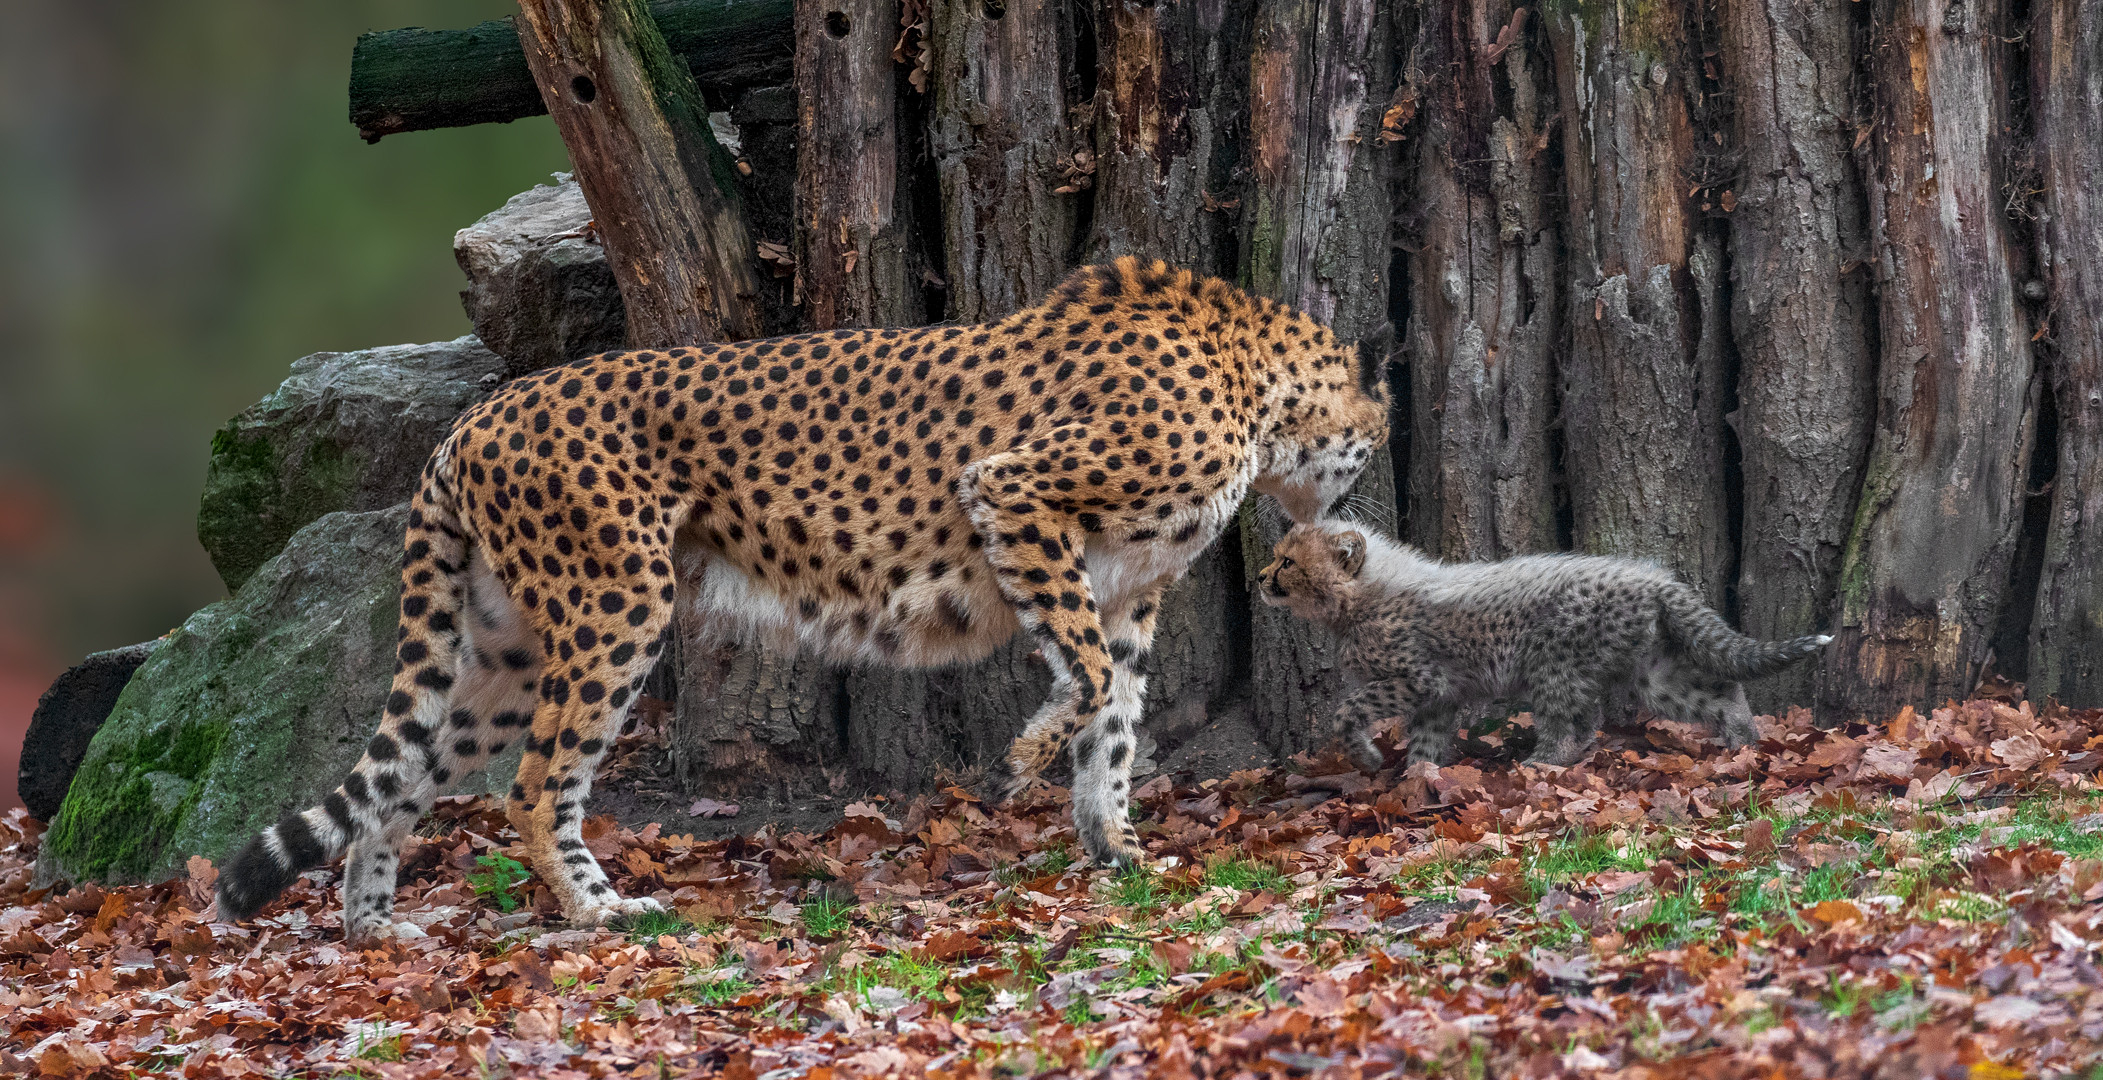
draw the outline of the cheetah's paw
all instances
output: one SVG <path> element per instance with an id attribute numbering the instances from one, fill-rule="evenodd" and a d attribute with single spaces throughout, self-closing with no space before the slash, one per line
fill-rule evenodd
<path id="1" fill-rule="evenodd" d="M 661 902 L 651 897 L 615 898 L 596 903 L 578 912 L 566 921 L 576 926 L 603 927 L 618 919 L 648 912 L 661 912 L 666 909 Z"/>
<path id="2" fill-rule="evenodd" d="M 352 926 L 346 930 L 346 942 L 356 945 L 375 945 L 390 941 L 404 942 L 429 936 L 426 930 L 412 922 L 390 920 L 373 924 Z"/>

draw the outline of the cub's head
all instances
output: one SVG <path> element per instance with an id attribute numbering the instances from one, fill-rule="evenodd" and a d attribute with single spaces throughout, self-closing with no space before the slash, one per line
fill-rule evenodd
<path id="1" fill-rule="evenodd" d="M 1273 421 L 1259 450 L 1263 465 L 1254 488 L 1275 498 L 1295 522 L 1313 522 L 1332 509 L 1387 440 L 1389 405 L 1386 371 L 1394 331 L 1387 325 L 1350 346 L 1304 315 L 1279 308 L 1261 324 L 1256 353 L 1262 369 L 1257 377 Z"/>
<path id="2" fill-rule="evenodd" d="M 1284 607 L 1302 618 L 1324 621 L 1340 616 L 1342 603 L 1352 595 L 1367 561 L 1368 541 L 1364 534 L 1349 526 L 1332 523 L 1297 524 L 1274 545 L 1273 560 L 1258 573 L 1258 587 L 1265 603 Z"/>

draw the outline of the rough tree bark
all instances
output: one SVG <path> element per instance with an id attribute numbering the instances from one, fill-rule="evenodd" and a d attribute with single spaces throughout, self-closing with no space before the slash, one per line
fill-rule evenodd
<path id="1" fill-rule="evenodd" d="M 725 333 L 732 337 L 756 337 L 763 333 L 752 245 L 738 208 L 731 162 L 709 131 L 699 91 L 684 66 L 674 61 L 641 0 L 521 0 L 520 38 L 530 67 L 569 153 L 575 174 L 591 209 L 627 310 L 627 332 L 632 346 L 663 346 L 710 341 Z"/>
<path id="2" fill-rule="evenodd" d="M 889 53 L 899 25 L 897 0 L 798 0 L 796 23 L 798 123 L 799 282 L 811 328 L 908 326 L 922 321 L 918 282 L 907 278 L 908 224 L 899 192 L 897 72 Z"/>
<path id="3" fill-rule="evenodd" d="M 1723 492 L 1722 432 L 1725 323 L 1721 311 L 1722 238 L 1694 218 L 1688 189 L 1705 179 L 1688 102 L 1693 59 L 1681 28 L 1683 5 L 1666 2 L 1632 9 L 1590 4 L 1548 14 L 1564 117 L 1565 176 L 1569 193 L 1569 355 L 1563 371 L 1563 415 L 1576 544 L 1585 551 L 1654 557 L 1704 589 L 1711 603 L 1722 605 L 1732 566 Z"/>
<path id="4" fill-rule="evenodd" d="M 1554 101 L 1510 0 L 1440 0 L 1423 8 L 1405 99 L 1417 101 L 1421 133 L 1413 136 L 1416 249 L 1410 262 L 1411 320 L 1406 332 L 1411 378 L 1409 529 L 1413 542 L 1447 558 L 1490 559 L 1557 548 L 1549 425 L 1554 415 L 1553 358 L 1562 321 L 1558 231 L 1544 211 L 1546 126 Z M 1515 27 L 1504 49 L 1494 46 L 1505 27 Z M 1500 107 L 1499 81 L 1510 104 Z"/>
<path id="5" fill-rule="evenodd" d="M 1733 0 L 1725 5 L 1723 62 L 1734 92 L 1735 134 L 1744 154 L 1731 215 L 1732 325 L 1740 357 L 1738 434 L 1743 453 L 1743 533 L 1738 586 L 1742 627 L 1749 633 L 1769 640 L 1809 633 L 1831 624 L 1831 601 L 1873 421 L 1875 364 L 1865 193 L 1850 153 L 1860 118 L 1852 91 L 1857 50 L 1849 0 Z M 1756 709 L 1774 709 L 1809 700 L 1815 667 L 1806 663 L 1749 686 Z"/>
<path id="6" fill-rule="evenodd" d="M 1049 0 L 931 0 L 930 81 L 933 97 L 931 141 L 941 196 L 944 241 L 950 280 L 948 318 L 967 323 L 999 317 L 1036 302 L 1066 273 L 1074 247 L 1075 199 L 1056 190 L 1072 158 L 1073 142 L 1066 121 L 1066 37 L 1059 22 L 1064 7 Z"/>
<path id="7" fill-rule="evenodd" d="M 1877 174 L 1870 183 L 1871 220 L 1883 228 L 1875 254 L 1881 301 L 1877 420 L 1872 449 L 1841 570 L 1839 636 L 1820 674 L 1820 703 L 1828 717 L 1883 716 L 1904 704 L 1929 705 L 1973 689 L 2000 612 L 2019 528 L 2036 393 L 2028 319 L 2018 307 L 2000 180 L 2009 79 L 2005 18 L 1999 4 L 1951 5 L 1934 0 L 1886 0 L 1874 14 L 1881 38 L 1870 49 L 1875 105 L 1873 136 Z"/>
<path id="8" fill-rule="evenodd" d="M 1102 262 L 1127 253 L 1161 259 L 1209 275 L 1231 275 L 1236 268 L 1226 264 L 1228 218 L 1219 211 L 1193 213 L 1194 209 L 1231 201 L 1230 195 L 1211 186 L 1239 154 L 1231 135 L 1246 104 L 1246 71 L 1235 52 L 1250 13 L 1242 0 L 1165 0 L 1155 3 L 1100 0 L 1095 16 L 1100 81 L 1093 105 L 1096 170 L 1088 261 Z"/>
<path id="9" fill-rule="evenodd" d="M 1250 88 L 1251 185 L 1248 199 L 1247 284 L 1256 292 L 1310 313 L 1348 341 L 1374 329 L 1386 320 L 1391 195 L 1385 173 L 1390 155 L 1378 138 L 1381 110 L 1394 83 L 1390 18 L 1375 0 L 1261 0 L 1256 9 Z M 1252 598 L 1253 722 L 1273 751 L 1283 753 L 1326 741 L 1328 729 L 1309 720 L 1330 704 L 1340 683 L 1328 635 Z M 1243 507 L 1241 526 L 1245 566 L 1263 566 L 1286 521 L 1268 500 L 1250 499 Z M 1381 528 L 1392 532 L 1395 503 L 1391 460 L 1377 454 L 1356 486 L 1357 505 Z"/>
<path id="10" fill-rule="evenodd" d="M 2039 222 L 2039 261 L 2050 290 L 2050 392 L 2055 395 L 2058 441 L 2044 562 L 2031 629 L 2029 684 L 2033 694 L 2054 694 L 2073 707 L 2103 706 L 2103 267 L 2097 260 L 2103 249 L 2103 7 L 2090 0 L 2049 0 L 2038 5 L 2031 40 L 2035 131 L 2046 213 Z"/>

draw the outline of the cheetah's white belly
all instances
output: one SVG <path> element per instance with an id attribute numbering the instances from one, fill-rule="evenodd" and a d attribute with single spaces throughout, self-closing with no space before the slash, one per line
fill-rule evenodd
<path id="1" fill-rule="evenodd" d="M 916 580 L 892 591 L 884 601 L 787 597 L 728 561 L 698 549 L 679 552 L 678 573 L 684 599 L 698 622 L 701 639 L 718 644 L 759 643 L 782 653 L 800 652 L 838 664 L 872 663 L 904 667 L 938 667 L 981 659 L 1014 635 L 1020 624 L 992 582 L 991 566 L 976 566 L 968 584 L 953 570 L 943 582 Z"/>

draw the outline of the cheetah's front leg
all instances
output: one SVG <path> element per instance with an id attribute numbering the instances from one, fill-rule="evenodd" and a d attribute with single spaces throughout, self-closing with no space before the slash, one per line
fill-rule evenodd
<path id="1" fill-rule="evenodd" d="M 1056 677 L 1050 699 L 1031 720 L 1009 756 L 1018 773 L 1041 767 L 1070 738 L 1076 775 L 1073 799 L 1074 822 L 1086 855 L 1098 866 L 1129 865 L 1145 857 L 1128 819 L 1129 771 L 1143 691 L 1143 680 L 1122 687 L 1088 578 L 1081 532 L 1073 520 L 1022 492 L 1023 481 L 1035 472 L 1018 454 L 1003 454 L 969 466 L 959 484 L 958 493 L 985 542 L 985 554 L 1022 626 L 1037 640 Z"/>

